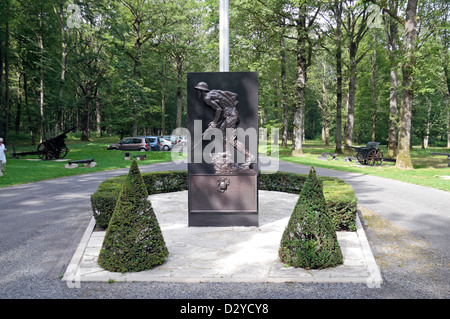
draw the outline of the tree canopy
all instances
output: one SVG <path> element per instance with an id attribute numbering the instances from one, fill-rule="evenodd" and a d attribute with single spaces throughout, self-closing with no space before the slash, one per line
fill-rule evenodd
<path id="1" fill-rule="evenodd" d="M 293 155 L 301 155 L 304 139 L 322 138 L 326 144 L 335 143 L 337 152 L 345 151 L 341 145 L 364 144 L 373 140 L 389 145 L 389 157 L 398 157 L 399 165 L 409 169 L 408 154 L 411 145 L 433 145 L 450 147 L 449 7 L 448 1 L 442 0 L 334 0 L 328 1 L 292 0 L 229 0 L 230 39 L 230 71 L 258 71 L 260 85 L 259 114 L 261 127 L 280 129 L 282 146 L 292 142 Z M 43 140 L 75 125 L 83 140 L 89 140 L 92 135 L 170 134 L 176 128 L 186 126 L 186 72 L 219 72 L 219 0 L 115 0 L 0 0 L 0 135 L 6 140 L 10 134 L 27 134 L 33 144 L 35 138 Z"/>

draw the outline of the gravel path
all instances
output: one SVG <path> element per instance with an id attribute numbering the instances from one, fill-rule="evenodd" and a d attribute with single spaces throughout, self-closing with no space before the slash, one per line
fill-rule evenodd
<path id="1" fill-rule="evenodd" d="M 4 188 L 0 189 L 0 298 L 54 299 L 141 298 L 164 299 L 297 299 L 376 299 L 395 298 L 446 299 L 450 298 L 449 269 L 449 221 L 450 193 L 375 177 L 328 170 L 317 168 L 318 175 L 336 176 L 344 179 L 353 186 L 361 209 L 361 214 L 372 250 L 381 270 L 384 282 L 380 288 L 369 288 L 364 284 L 244 283 L 164 283 L 160 282 L 140 283 L 82 283 L 80 288 L 70 288 L 60 280 L 91 218 L 90 196 L 102 181 L 113 176 L 127 173 L 126 169 L 89 174 Z M 184 164 L 165 163 L 140 167 L 142 172 L 185 168 Z M 309 167 L 286 163 L 278 163 L 282 171 L 308 172 Z"/>

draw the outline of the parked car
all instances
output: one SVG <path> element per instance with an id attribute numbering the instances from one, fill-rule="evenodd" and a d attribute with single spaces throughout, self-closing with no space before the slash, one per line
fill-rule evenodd
<path id="1" fill-rule="evenodd" d="M 152 151 L 159 151 L 161 148 L 160 138 L 157 136 L 142 136 L 143 138 L 147 138 L 149 141 L 151 148 Z"/>
<path id="2" fill-rule="evenodd" d="M 184 146 L 184 144 L 185 146 L 187 142 L 185 137 L 183 136 L 178 136 L 176 141 L 177 145 L 178 143 Z"/>
<path id="3" fill-rule="evenodd" d="M 165 151 L 168 151 L 172 149 L 174 145 L 174 142 L 169 140 L 163 139 L 165 138 L 160 138 L 161 145 L 161 149 Z"/>
<path id="4" fill-rule="evenodd" d="M 107 149 L 110 150 L 114 150 L 135 151 L 150 151 L 151 149 L 151 142 L 149 138 L 143 137 L 126 137 L 118 142 L 110 145 Z"/>
<path id="5" fill-rule="evenodd" d="M 173 142 L 174 145 L 176 142 L 176 138 L 175 136 L 167 135 L 163 135 L 165 136 L 160 136 L 160 140 L 162 138 L 169 141 Z"/>

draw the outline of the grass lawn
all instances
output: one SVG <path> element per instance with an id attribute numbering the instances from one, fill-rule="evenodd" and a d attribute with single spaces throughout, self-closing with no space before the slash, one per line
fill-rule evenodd
<path id="1" fill-rule="evenodd" d="M 3 187 L 61 177 L 129 167 L 132 162 L 124 160 L 124 151 L 107 151 L 108 145 L 118 141 L 117 137 L 94 138 L 88 142 L 81 142 L 78 137 L 69 134 L 66 140 L 66 144 L 70 151 L 63 161 L 52 160 L 48 161 L 39 160 L 37 155 L 11 159 L 10 157 L 13 152 L 12 144 L 7 143 L 7 160 L 6 171 L 0 179 L 0 188 Z M 357 153 L 352 151 L 348 154 L 338 156 L 339 160 L 335 161 L 330 160 L 326 161 L 317 159 L 321 152 L 334 153 L 334 145 L 326 146 L 319 140 L 307 140 L 303 146 L 304 155 L 300 157 L 292 157 L 290 145 L 285 149 L 280 148 L 279 153 L 280 160 L 306 165 L 378 176 L 448 191 L 450 191 L 450 180 L 441 176 L 450 176 L 450 169 L 447 165 L 447 160 L 446 156 L 430 155 L 430 152 L 437 152 L 450 153 L 450 149 L 435 147 L 424 149 L 417 146 L 412 149 L 411 155 L 415 170 L 402 170 L 395 168 L 395 164 L 391 162 L 384 162 L 379 166 L 373 166 L 361 165 L 356 162 L 344 162 L 343 157 L 348 156 L 353 156 Z M 145 160 L 138 162 L 139 166 L 163 162 L 171 161 L 171 152 L 148 152 Z M 77 160 L 93 158 L 98 165 L 93 168 L 85 168 L 81 165 L 75 169 L 68 169 L 64 167 L 68 160 Z M 37 145 L 31 146 L 29 142 L 20 142 L 15 145 L 16 152 L 28 152 L 37 150 Z M 261 142 L 259 152 L 266 154 L 267 150 Z M 386 146 L 381 146 L 382 154 L 387 154 Z M 130 152 L 132 156 L 142 154 L 139 152 Z"/>
<path id="2" fill-rule="evenodd" d="M 124 151 L 106 150 L 109 145 L 120 140 L 117 138 L 94 138 L 88 142 L 82 142 L 78 139 L 69 135 L 66 140 L 66 144 L 69 150 L 69 152 L 63 160 L 55 160 L 43 161 L 39 159 L 37 155 L 32 155 L 15 159 L 10 158 L 13 152 L 13 148 L 11 144 L 6 145 L 8 150 L 6 153 L 7 158 L 6 171 L 0 179 L 0 188 L 8 186 L 33 182 L 49 179 L 115 169 L 125 168 L 131 166 L 131 161 L 124 160 Z M 156 151 L 146 153 L 146 159 L 137 163 L 140 165 L 145 165 L 163 162 L 171 161 L 171 152 Z M 92 158 L 97 163 L 96 167 L 85 168 L 83 164 L 79 164 L 78 168 L 72 169 L 65 168 L 65 164 L 70 160 L 79 160 Z M 30 143 L 14 143 L 16 153 L 37 151 L 37 145 L 32 146 Z M 136 155 L 141 155 L 141 152 L 129 152 L 131 156 Z"/>
<path id="3" fill-rule="evenodd" d="M 295 157 L 291 155 L 291 149 L 289 145 L 287 149 L 279 148 L 279 159 L 285 161 L 305 165 L 345 171 L 377 176 L 434 188 L 443 190 L 450 191 L 450 179 L 444 179 L 445 175 L 450 178 L 450 171 L 446 156 L 430 155 L 431 152 L 450 153 L 449 148 L 435 147 L 430 147 L 424 150 L 418 146 L 413 147 L 411 151 L 411 158 L 414 166 L 414 170 L 402 170 L 395 167 L 395 163 L 385 161 L 379 166 L 374 166 L 362 165 L 357 162 L 343 162 L 345 156 L 354 156 L 357 154 L 353 150 L 343 155 L 339 155 L 337 161 L 333 160 L 324 161 L 318 159 L 322 152 L 334 153 L 335 145 L 325 146 L 322 141 L 312 140 L 307 140 L 303 146 L 304 156 Z M 387 154 L 386 146 L 381 146 L 380 148 L 383 154 Z M 263 142 L 259 152 L 266 152 Z"/>

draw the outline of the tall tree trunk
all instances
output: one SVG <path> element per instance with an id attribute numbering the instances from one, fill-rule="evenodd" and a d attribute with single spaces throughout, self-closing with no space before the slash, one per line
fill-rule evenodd
<path id="1" fill-rule="evenodd" d="M 297 78 L 295 86 L 296 99 L 293 117 L 293 148 L 292 155 L 297 156 L 304 154 L 302 148 L 303 142 L 304 121 L 305 105 L 305 101 L 306 79 L 306 61 L 301 53 L 297 53 Z"/>
<path id="2" fill-rule="evenodd" d="M 181 58 L 180 57 L 176 57 L 177 77 L 177 88 L 176 92 L 177 100 L 177 107 L 176 124 L 176 128 L 180 128 L 182 124 L 182 114 L 183 110 L 182 95 L 182 84 L 183 66 L 183 62 Z"/>
<path id="3" fill-rule="evenodd" d="M 427 113 L 426 128 L 425 133 L 422 139 L 422 147 L 423 149 L 428 148 L 429 139 L 431 120 L 431 111 L 432 105 L 431 101 L 427 98 L 426 98 L 428 106 L 427 109 Z"/>
<path id="4" fill-rule="evenodd" d="M 375 141 L 376 139 L 376 126 L 377 106 L 377 101 L 376 80 L 376 75 L 377 71 L 376 67 L 377 63 L 377 53 L 376 49 L 377 43 L 376 34 L 374 31 L 373 37 L 374 45 L 374 49 L 372 57 L 372 75 L 371 79 L 372 83 L 372 139 L 370 140 Z"/>
<path id="5" fill-rule="evenodd" d="M 348 109 L 344 141 L 345 145 L 351 146 L 353 141 L 354 127 L 355 105 L 356 86 L 357 76 L 357 66 L 368 51 L 366 51 L 358 57 L 357 56 L 359 45 L 368 29 L 367 22 L 368 16 L 370 15 L 365 7 L 359 8 L 363 11 L 359 13 L 355 13 L 356 7 L 352 9 L 347 7 L 347 18 L 345 26 L 350 39 L 348 50 L 349 50 L 349 81 L 348 90 L 347 111 Z"/>
<path id="6" fill-rule="evenodd" d="M 38 43 L 40 51 L 40 63 L 39 68 L 40 80 L 39 93 L 40 91 L 39 100 L 40 122 L 39 139 L 41 143 L 44 141 L 44 123 L 45 121 L 44 106 L 44 59 L 43 55 L 44 55 L 43 32 L 43 18 L 42 5 L 41 3 L 40 22 L 40 29 L 38 37 Z"/>
<path id="7" fill-rule="evenodd" d="M 91 80 L 88 80 L 85 86 L 84 97 L 84 104 L 82 112 L 82 119 L 81 123 L 82 129 L 81 128 L 82 133 L 81 138 L 82 141 L 89 141 L 90 136 L 89 121 L 89 115 L 91 107 L 92 93 L 92 85 L 90 81 Z"/>
<path id="8" fill-rule="evenodd" d="M 292 156 L 299 156 L 303 155 L 303 149 L 304 125 L 305 103 L 305 95 L 307 75 L 307 48 L 306 50 L 307 41 L 305 33 L 307 32 L 306 23 L 307 12 L 305 5 L 298 9 L 300 10 L 297 22 L 297 32 L 296 55 L 297 64 L 296 67 L 295 100 L 293 119 L 293 139 Z"/>
<path id="9" fill-rule="evenodd" d="M 342 60 L 341 35 L 342 13 L 342 4 L 341 0 L 336 0 L 335 4 L 336 24 L 336 120 L 335 153 L 342 154 Z"/>
<path id="10" fill-rule="evenodd" d="M 161 81 L 161 134 L 164 135 L 166 134 L 166 101 L 165 92 L 165 81 L 164 74 L 162 74 Z"/>
<path id="11" fill-rule="evenodd" d="M 445 80 L 446 84 L 446 91 L 444 94 L 445 98 L 446 110 L 446 118 L 447 144 L 447 148 L 450 148 L 450 76 L 449 71 L 447 65 L 444 69 Z"/>
<path id="12" fill-rule="evenodd" d="M 26 71 L 24 69 L 24 76 L 23 76 L 25 104 L 26 108 L 28 122 L 29 126 L 31 141 L 31 145 L 35 145 L 34 126 L 31 116 L 30 107 L 28 101 L 28 84 Z"/>
<path id="13" fill-rule="evenodd" d="M 348 88 L 347 109 L 347 120 L 345 128 L 344 144 L 348 146 L 352 146 L 353 139 L 354 121 L 355 102 L 356 88 L 356 63 L 355 58 L 356 52 L 353 48 L 350 51 L 350 71 Z"/>
<path id="14" fill-rule="evenodd" d="M 273 116 L 275 121 L 278 122 L 279 118 L 279 97 L 278 84 L 275 78 L 272 79 L 272 80 L 274 92 L 274 99 L 273 112 Z"/>
<path id="15" fill-rule="evenodd" d="M 95 95 L 96 113 L 96 133 L 97 137 L 101 137 L 102 135 L 102 120 L 101 107 L 101 103 L 100 99 L 98 85 L 95 90 Z"/>
<path id="16" fill-rule="evenodd" d="M 137 110 L 137 106 L 139 103 L 138 98 L 137 100 L 136 92 L 134 92 L 132 111 L 132 117 L 133 117 L 131 125 L 131 135 L 133 136 L 137 136 L 138 132 Z M 136 50 L 137 52 L 135 57 L 134 58 L 134 66 L 133 75 L 138 83 L 141 77 L 140 69 L 141 65 L 140 58 L 138 51 L 140 48 L 139 46 Z"/>
<path id="17" fill-rule="evenodd" d="M 397 151 L 397 124 L 398 120 L 397 99 L 397 89 L 398 85 L 397 70 L 397 62 L 395 57 L 397 50 L 397 24 L 390 18 L 387 12 L 384 17 L 386 22 L 385 27 L 386 45 L 390 66 L 390 85 L 389 120 L 388 152 L 388 157 L 392 158 L 396 157 Z M 393 0 L 389 1 L 390 10 L 397 14 L 397 2 Z"/>
<path id="18" fill-rule="evenodd" d="M 0 135 L 3 135 L 3 131 L 4 123 L 3 124 L 4 116 L 4 105 L 3 86 L 3 42 L 1 36 L 0 39 Z"/>
<path id="19" fill-rule="evenodd" d="M 287 102 L 286 76 L 286 54 L 284 40 L 285 42 L 283 35 L 280 39 L 280 57 L 281 55 L 280 63 L 281 73 L 280 75 L 281 79 L 282 101 L 282 142 L 281 146 L 284 148 L 287 148 L 288 132 L 289 112 L 289 108 Z"/>
<path id="20" fill-rule="evenodd" d="M 442 12 L 444 12 L 443 18 L 444 24 L 443 33 L 441 37 L 443 51 L 441 55 L 443 57 L 444 75 L 444 85 L 445 87 L 443 93 L 445 101 L 446 109 L 446 126 L 447 144 L 447 148 L 450 148 L 450 79 L 449 62 L 450 64 L 449 56 L 448 47 L 450 43 L 448 28 L 445 28 L 448 20 L 449 10 L 449 2 L 442 2 L 443 7 L 442 8 Z"/>
<path id="21" fill-rule="evenodd" d="M 322 62 L 323 71 L 322 78 L 322 98 L 321 102 L 319 99 L 319 108 L 321 109 L 322 117 L 322 139 L 327 147 L 329 144 L 329 121 L 328 98 L 328 92 L 326 83 L 327 75 L 327 69 L 326 56 Z"/>
<path id="22" fill-rule="evenodd" d="M 61 70 L 59 86 L 59 91 L 58 102 L 56 108 L 56 121 L 54 131 L 55 129 L 55 135 L 59 134 L 60 129 L 62 129 L 62 115 L 64 99 L 65 73 L 66 74 L 67 47 L 68 35 L 66 35 L 64 15 L 63 16 L 64 9 L 63 4 L 64 6 L 64 0 L 59 0 L 59 14 L 56 9 L 53 3 L 54 11 L 58 18 L 58 21 L 60 25 L 61 31 Z"/>
<path id="23" fill-rule="evenodd" d="M 5 13 L 6 18 L 5 27 L 5 63 L 4 67 L 5 75 L 5 119 L 3 137 L 6 141 L 8 135 L 10 123 L 10 99 L 9 76 L 9 49 L 10 41 L 9 36 L 10 38 L 9 27 L 9 3 L 6 4 Z"/>
<path id="24" fill-rule="evenodd" d="M 20 130 L 21 115 L 22 109 L 22 92 L 20 87 L 21 79 L 22 75 L 21 72 L 17 72 L 17 106 L 16 111 L 15 126 L 15 130 L 16 134 L 19 134 Z"/>
<path id="25" fill-rule="evenodd" d="M 408 0 L 406 11 L 405 30 L 405 49 L 406 53 L 405 60 L 402 66 L 402 73 L 403 77 L 402 88 L 402 100 L 400 112 L 399 134 L 398 145 L 398 153 L 396 161 L 396 167 L 404 169 L 413 169 L 410 155 L 411 139 L 411 131 L 412 107 L 414 94 L 413 81 L 414 83 L 413 70 L 415 63 L 415 56 L 417 33 L 417 14 L 418 0 Z"/>

